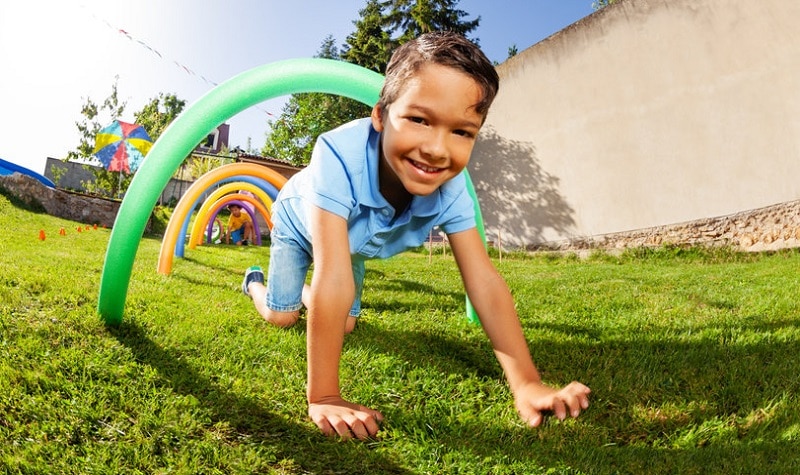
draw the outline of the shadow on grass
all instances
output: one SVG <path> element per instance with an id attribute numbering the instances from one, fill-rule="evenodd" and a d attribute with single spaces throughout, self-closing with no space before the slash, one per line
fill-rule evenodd
<path id="1" fill-rule="evenodd" d="M 266 410 L 257 400 L 239 396 L 217 384 L 185 362 L 179 352 L 162 347 L 155 343 L 140 326 L 124 321 L 119 327 L 109 327 L 109 332 L 122 344 L 131 350 L 137 362 L 154 368 L 175 392 L 197 398 L 203 406 L 211 411 L 212 422 L 225 421 L 240 434 L 251 437 L 274 448 L 278 462 L 291 460 L 306 473 L 365 473 L 409 474 L 410 472 L 370 449 L 368 445 L 358 442 L 349 443 L 327 438 L 310 425 L 306 426 L 288 421 Z"/>
<path id="2" fill-rule="evenodd" d="M 543 428 L 529 429 L 512 420 L 488 425 L 483 421 L 455 422 L 437 426 L 438 419 L 447 414 L 429 414 L 429 420 L 404 422 L 410 432 L 422 432 L 449 451 L 470 453 L 476 460 L 501 461 L 503 466 L 540 464 L 547 467 L 567 466 L 588 473 L 799 473 L 800 459 L 795 456 L 800 424 L 796 394 L 800 391 L 795 341 L 776 342 L 768 338 L 748 345 L 727 344 L 738 331 L 727 328 L 708 328 L 713 332 L 719 331 L 722 339 L 712 336 L 693 342 L 672 341 L 642 333 L 632 334 L 625 340 L 569 343 L 547 339 L 528 340 L 545 379 L 565 384 L 575 377 L 593 388 L 592 405 L 577 421 L 560 422 L 549 419 Z M 439 374 L 503 378 L 487 340 L 478 331 L 468 338 L 446 331 L 433 333 L 409 330 L 389 331 L 375 325 L 365 325 L 345 344 L 363 346 Z M 754 324 L 752 331 L 795 329 L 793 320 L 780 323 Z M 395 407 L 393 418 L 414 418 Z M 574 367 L 576 360 L 590 363 L 588 367 Z M 567 331 L 566 325 L 556 325 L 559 331 Z"/>

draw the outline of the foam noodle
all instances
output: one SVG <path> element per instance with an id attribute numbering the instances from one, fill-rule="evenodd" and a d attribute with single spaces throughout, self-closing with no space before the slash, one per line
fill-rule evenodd
<path id="1" fill-rule="evenodd" d="M 345 96 L 372 106 L 377 100 L 384 79 L 381 75 L 362 67 L 344 62 L 320 58 L 305 58 L 275 62 L 246 71 L 220 84 L 187 108 L 163 133 L 153 146 L 135 175 L 121 205 L 111 233 L 106 253 L 99 291 L 98 312 L 106 324 L 117 325 L 121 323 L 135 256 L 149 217 L 161 193 L 186 156 L 213 130 L 225 121 L 242 111 L 266 100 L 290 94 L 318 92 Z M 208 187 L 200 185 L 196 190 L 195 200 L 184 205 L 188 208 Z M 467 173 L 467 180 L 477 210 L 478 204 Z M 249 165 L 237 163 L 225 166 Z"/>
<path id="2" fill-rule="evenodd" d="M 172 250 L 176 248 L 176 244 L 180 244 L 180 253 L 176 252 L 181 258 L 183 241 L 181 237 L 186 235 L 189 217 L 201 198 L 208 189 L 226 179 L 232 179 L 244 175 L 258 177 L 271 182 L 278 187 L 282 187 L 286 180 L 282 175 L 266 167 L 251 163 L 234 163 L 221 166 L 206 173 L 196 180 L 186 191 L 178 203 L 168 224 L 162 242 L 157 271 L 166 275 L 170 273 L 173 260 Z M 136 176 L 141 172 L 141 166 L 139 171 Z"/>
<path id="3" fill-rule="evenodd" d="M 271 222 L 269 217 L 271 212 L 272 200 L 265 191 L 252 184 L 244 182 L 232 182 L 224 185 L 217 189 L 207 197 L 197 213 L 191 231 L 188 245 L 189 249 L 194 249 L 198 245 L 202 244 L 203 238 L 203 229 L 209 222 L 211 216 L 209 212 L 211 205 L 225 195 L 237 191 L 245 190 L 254 193 L 266 207 L 267 214 L 262 214 L 271 230 Z M 253 219 L 253 223 L 256 224 L 251 208 L 247 210 Z"/>
<path id="4" fill-rule="evenodd" d="M 277 197 L 278 189 L 282 184 L 277 187 L 259 176 L 239 175 L 234 175 L 223 178 L 207 187 L 206 192 L 213 187 L 226 183 L 233 182 L 244 182 L 254 184 L 264 190 L 273 200 Z M 197 206 L 203 196 L 201 193 L 188 207 L 188 212 L 183 218 L 183 223 L 180 227 L 179 233 L 172 242 L 174 241 L 174 256 L 184 258 L 184 239 L 180 239 L 180 236 L 186 236 L 191 219 L 192 212 Z M 274 175 L 276 183 L 279 177 L 281 179 L 280 183 L 286 182 L 284 178 L 266 167 L 260 167 L 264 170 L 267 170 Z M 254 168 L 254 173 L 266 173 Z M 162 250 L 167 250 L 163 246 Z M 213 171 L 207 173 L 212 173 Z"/>

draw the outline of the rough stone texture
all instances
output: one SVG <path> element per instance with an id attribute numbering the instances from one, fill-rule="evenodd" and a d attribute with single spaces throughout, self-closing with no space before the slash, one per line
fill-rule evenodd
<path id="1" fill-rule="evenodd" d="M 800 247 L 800 200 L 798 200 L 725 216 L 705 219 L 632 231 L 578 238 L 555 242 L 551 242 L 529 247 L 530 250 L 556 250 L 577 251 L 591 249 L 621 249 L 641 247 L 657 247 L 667 245 L 706 246 L 727 246 L 746 251 L 769 251 L 790 248 Z"/>
<path id="2" fill-rule="evenodd" d="M 800 247 L 800 200 L 798 200 L 726 216 L 699 220 L 638 230 L 587 237 L 578 237 L 568 240 L 547 242 L 536 246 L 528 246 L 529 250 L 582 251 L 594 249 L 615 250 L 640 247 L 656 247 L 668 245 L 693 246 L 728 246 L 747 251 L 766 251 Z M 16 173 L 9 176 L 0 176 L 0 186 L 30 206 L 43 208 L 48 214 L 86 224 L 96 224 L 111 227 L 114 223 L 119 207 L 119 202 L 49 188 L 32 178 Z"/>
<path id="3" fill-rule="evenodd" d="M 60 190 L 47 187 L 35 179 L 18 173 L 6 176 L 0 176 L 0 187 L 31 207 L 44 209 L 48 214 L 84 224 L 96 224 L 108 227 L 113 226 L 119 208 L 120 202 Z"/>

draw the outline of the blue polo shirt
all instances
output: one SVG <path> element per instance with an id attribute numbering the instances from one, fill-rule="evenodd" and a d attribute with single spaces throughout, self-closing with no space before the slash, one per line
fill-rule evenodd
<path id="1" fill-rule="evenodd" d="M 280 229 L 291 234 L 308 253 L 312 254 L 310 229 L 308 222 L 310 206 L 315 206 L 347 219 L 351 256 L 357 259 L 386 258 L 423 244 L 434 226 L 439 226 L 445 233 L 452 234 L 475 227 L 474 205 L 466 187 L 465 177 L 461 173 L 427 196 L 413 196 L 410 206 L 394 220 L 395 210 L 380 193 L 378 177 L 380 133 L 375 131 L 369 117 L 352 122 L 320 136 L 314 148 L 309 166 L 295 175 L 284 185 L 272 207 L 272 219 Z"/>

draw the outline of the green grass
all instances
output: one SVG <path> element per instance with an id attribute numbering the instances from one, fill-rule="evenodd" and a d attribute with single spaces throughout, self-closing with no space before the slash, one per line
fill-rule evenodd
<path id="1" fill-rule="evenodd" d="M 176 260 L 170 277 L 155 273 L 160 240 L 146 237 L 140 243 L 121 327 L 104 327 L 95 310 L 109 230 L 75 231 L 78 224 L 28 210 L 0 195 L 0 352 L 0 473 L 139 473 L 412 474 L 423 473 L 474 474 L 783 474 L 799 472 L 800 424 L 798 252 L 746 255 L 729 251 L 670 248 L 630 252 L 616 258 L 599 252 L 584 260 L 550 254 L 505 256 L 498 266 L 512 288 L 532 352 L 545 380 L 556 385 L 579 379 L 593 388 L 592 406 L 577 420 L 551 420 L 533 431 L 519 421 L 491 348 L 480 329 L 466 322 L 462 286 L 451 257 L 418 252 L 369 263 L 362 322 L 344 345 L 342 376 L 344 396 L 382 410 L 387 418 L 377 439 L 368 443 L 324 438 L 307 418 L 305 399 L 305 321 L 286 331 L 263 324 L 238 288 L 245 267 L 268 262 L 268 250 L 259 247 L 203 246 Z M 37 240 L 40 228 L 46 232 L 46 241 Z"/>

